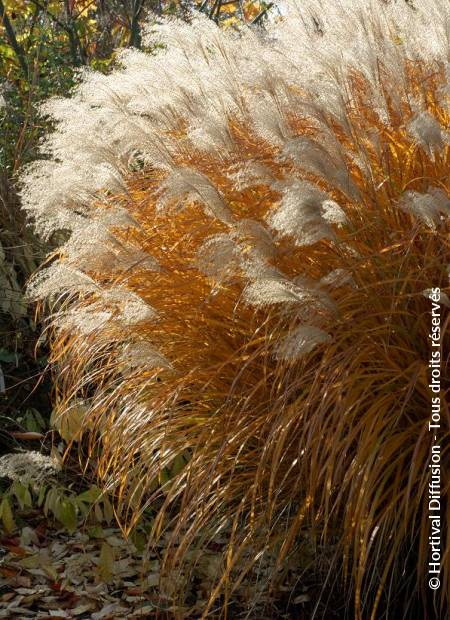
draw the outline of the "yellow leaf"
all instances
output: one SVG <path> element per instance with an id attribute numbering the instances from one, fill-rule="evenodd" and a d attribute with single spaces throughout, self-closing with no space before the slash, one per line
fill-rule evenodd
<path id="1" fill-rule="evenodd" d="M 61 436 L 66 442 L 77 441 L 79 438 L 86 411 L 86 407 L 81 403 L 77 402 L 66 411 L 62 415 L 58 413 L 52 412 L 50 420 L 51 425 L 54 426 Z"/>

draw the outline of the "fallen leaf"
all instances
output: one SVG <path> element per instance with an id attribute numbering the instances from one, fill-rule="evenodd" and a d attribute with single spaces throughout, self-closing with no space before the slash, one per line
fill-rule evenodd
<path id="1" fill-rule="evenodd" d="M 41 563 L 39 554 L 37 552 L 36 554 L 30 555 L 20 560 L 19 565 L 23 567 L 23 568 L 34 569 L 39 567 Z"/>
<path id="2" fill-rule="evenodd" d="M 146 580 L 148 587 L 154 587 L 159 585 L 160 578 L 159 573 L 152 573 L 148 575 Z"/>
<path id="3" fill-rule="evenodd" d="M 27 551 L 22 547 L 13 545 L 5 545 L 9 552 L 17 556 L 19 556 L 23 557 L 27 555 Z"/>
<path id="4" fill-rule="evenodd" d="M 89 604 L 83 604 L 85 605 L 80 605 L 71 609 L 71 613 L 75 616 L 80 615 L 91 610 L 93 605 Z"/>
<path id="5" fill-rule="evenodd" d="M 10 432 L 9 434 L 16 439 L 23 440 L 40 440 L 44 439 L 45 436 L 41 433 L 29 431 L 30 432 Z"/>
<path id="6" fill-rule="evenodd" d="M 152 605 L 147 604 L 135 610 L 135 611 L 128 615 L 128 618 L 141 618 L 141 619 L 146 617 L 146 614 L 154 614 L 156 609 L 156 607 Z"/>
<path id="7" fill-rule="evenodd" d="M 125 608 L 121 607 L 118 602 L 112 603 L 106 606 L 100 611 L 95 613 L 91 615 L 92 620 L 101 620 L 107 618 L 111 614 L 116 612 L 125 611 Z M 110 617 L 115 617 L 114 615 Z"/>

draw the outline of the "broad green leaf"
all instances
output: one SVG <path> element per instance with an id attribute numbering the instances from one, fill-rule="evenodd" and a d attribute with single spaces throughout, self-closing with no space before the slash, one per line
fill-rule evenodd
<path id="1" fill-rule="evenodd" d="M 134 545 L 139 553 L 141 553 L 145 550 L 147 542 L 147 537 L 143 532 L 139 531 L 134 531 L 131 535 L 131 540 Z"/>
<path id="2" fill-rule="evenodd" d="M 102 492 L 97 486 L 93 485 L 87 490 L 78 495 L 77 498 L 80 501 L 85 502 L 91 504 L 95 503 L 100 497 Z"/>
<path id="3" fill-rule="evenodd" d="M 12 532 L 16 526 L 13 515 L 10 502 L 8 497 L 4 497 L 0 505 L 0 510 L 1 518 L 5 531 L 8 533 Z"/>
<path id="4" fill-rule="evenodd" d="M 12 351 L 10 351 L 4 348 L 0 348 L 0 362 L 8 363 L 12 362 L 17 363 L 18 356 L 19 355 Z"/>
<path id="5" fill-rule="evenodd" d="M 14 482 L 11 486 L 10 493 L 15 496 L 18 502 L 21 509 L 23 509 L 26 507 L 32 507 L 32 500 L 28 485 L 23 484 L 18 481 L 14 481 Z"/>
<path id="6" fill-rule="evenodd" d="M 104 538 L 105 534 L 103 529 L 100 525 L 96 525 L 89 528 L 88 527 L 87 534 L 88 534 L 89 538 Z"/>
<path id="7" fill-rule="evenodd" d="M 58 501 L 58 492 L 56 488 L 51 488 L 48 492 L 44 504 L 43 511 L 46 517 L 50 513 L 55 514 L 56 508 Z"/>
<path id="8" fill-rule="evenodd" d="M 104 518 L 107 523 L 110 524 L 114 518 L 114 514 L 113 507 L 109 499 L 105 496 L 102 501 Z"/>
<path id="9" fill-rule="evenodd" d="M 90 505 L 82 501 L 81 501 L 76 497 L 71 501 L 73 501 L 80 514 L 81 517 L 83 518 L 87 517 L 91 509 Z"/>
<path id="10" fill-rule="evenodd" d="M 94 513 L 97 521 L 100 523 L 103 521 L 103 512 L 99 503 L 96 503 L 94 506 Z"/>
<path id="11" fill-rule="evenodd" d="M 33 408 L 28 408 L 23 417 L 23 425 L 27 431 L 36 432 L 40 432 L 46 428 L 47 426 L 44 420 L 41 415 L 37 410 Z"/>
<path id="12" fill-rule="evenodd" d="M 97 567 L 98 573 L 102 581 L 106 582 L 110 581 L 113 576 L 113 570 L 115 558 L 114 550 L 107 542 L 103 542 L 100 553 L 99 561 Z"/>
<path id="13" fill-rule="evenodd" d="M 76 509 L 73 503 L 70 499 L 63 499 L 60 503 L 58 507 L 57 514 L 57 519 L 66 527 L 69 532 L 75 531 L 77 527 L 77 518 Z"/>
<path id="14" fill-rule="evenodd" d="M 47 487 L 43 485 L 43 486 L 40 487 L 38 496 L 37 501 L 37 506 L 40 507 L 42 506 L 46 495 L 47 489 Z"/>
<path id="15" fill-rule="evenodd" d="M 177 476 L 184 468 L 186 464 L 186 462 L 183 455 L 179 453 L 175 458 L 170 468 L 170 476 L 171 478 Z"/>

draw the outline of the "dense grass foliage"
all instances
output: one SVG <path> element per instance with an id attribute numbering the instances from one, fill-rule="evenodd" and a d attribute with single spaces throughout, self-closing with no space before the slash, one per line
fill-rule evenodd
<path id="1" fill-rule="evenodd" d="M 214 590 L 203 611 L 206 616 L 220 595 L 224 611 L 235 587 L 261 558 L 272 557 L 272 575 L 291 557 L 303 535 L 339 543 L 336 561 L 353 592 L 356 618 L 378 618 L 387 599 L 402 595 L 415 604 L 427 566 L 429 523 L 426 513 L 431 439 L 429 430 L 430 287 L 442 288 L 442 377 L 448 377 L 449 214 L 448 5 L 438 0 L 416 8 L 402 2 L 318 2 L 307 0 L 288 6 L 288 18 L 275 23 L 265 32 L 224 33 L 205 18 L 188 25 L 171 20 L 148 32 L 147 40 L 164 48 L 156 56 L 134 51 L 121 55 L 122 67 L 108 76 L 87 74 L 72 99 L 56 99 L 45 107 L 58 127 L 42 147 L 49 158 L 30 167 L 23 177 L 25 204 L 44 238 L 61 229 L 72 233 L 29 287 L 31 295 L 51 302 L 50 325 L 58 411 L 63 418 L 82 412 L 82 430 L 102 484 L 115 495 L 117 517 L 126 530 L 149 505 L 156 510 L 153 541 L 169 527 L 172 534 L 162 567 L 169 572 L 188 570 L 192 547 L 222 533 L 227 541 Z M 431 603 L 443 613 L 448 597 L 445 584 Z M 443 379 L 442 416 L 448 420 L 448 383 Z M 442 464 L 448 464 L 448 430 L 442 430 Z M 443 503 L 448 499 L 448 481 L 443 481 Z M 448 563 L 444 564 L 443 583 L 448 585 Z"/>

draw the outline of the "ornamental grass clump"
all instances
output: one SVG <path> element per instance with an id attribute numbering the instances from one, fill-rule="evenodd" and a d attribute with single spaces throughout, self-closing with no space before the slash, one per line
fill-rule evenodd
<path id="1" fill-rule="evenodd" d="M 23 202 L 44 238 L 62 230 L 71 234 L 30 284 L 30 295 L 49 302 L 57 411 L 63 417 L 82 410 L 83 455 L 95 459 L 100 481 L 115 496 L 117 517 L 127 531 L 145 508 L 154 507 L 153 541 L 168 527 L 172 533 L 163 559 L 163 570 L 174 572 L 189 563 L 190 548 L 221 532 L 226 538 L 221 569 L 203 615 L 224 592 L 224 607 L 242 578 L 265 553 L 275 555 L 274 572 L 288 560 L 304 533 L 338 543 L 338 565 L 353 592 L 356 618 L 376 618 L 389 596 L 425 591 L 430 529 L 427 512 L 430 450 L 430 301 L 425 290 L 441 287 L 442 398 L 441 463 L 448 466 L 448 440 L 449 268 L 449 4 L 443 0 L 410 3 L 357 0 L 298 0 L 286 6 L 285 17 L 261 30 L 223 31 L 203 17 L 186 24 L 170 19 L 148 29 L 146 45 L 160 44 L 158 53 L 122 51 L 119 67 L 108 76 L 88 71 L 71 99 L 52 99 L 43 109 L 57 125 L 42 147 L 46 157 L 23 173 Z M 442 613 L 447 601 L 449 545 L 443 527 L 441 587 L 431 604 Z M 447 502 L 449 482 L 442 478 L 442 506 Z"/>

